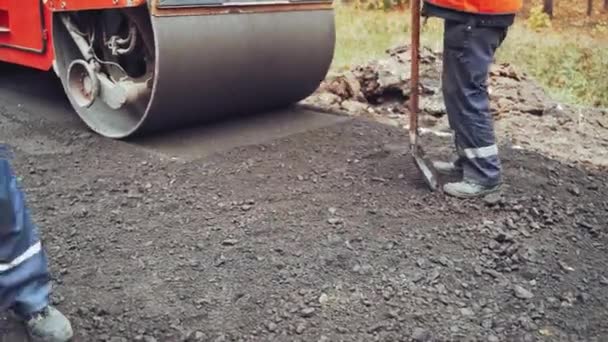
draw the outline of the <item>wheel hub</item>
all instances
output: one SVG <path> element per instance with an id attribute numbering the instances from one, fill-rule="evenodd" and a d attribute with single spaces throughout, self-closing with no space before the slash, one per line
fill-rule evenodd
<path id="1" fill-rule="evenodd" d="M 83 60 L 77 59 L 71 63 L 68 69 L 68 89 L 78 106 L 86 108 L 90 107 L 97 97 L 99 93 L 99 81 L 94 70 L 93 69 L 90 64 Z"/>

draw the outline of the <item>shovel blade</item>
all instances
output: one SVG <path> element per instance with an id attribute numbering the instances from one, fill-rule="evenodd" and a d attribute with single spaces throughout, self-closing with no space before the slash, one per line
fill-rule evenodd
<path id="1" fill-rule="evenodd" d="M 422 174 L 425 182 L 432 192 L 438 189 L 439 185 L 436 171 L 432 168 L 431 163 L 428 162 L 424 156 L 424 155 L 420 148 L 412 148 L 412 156 L 414 160 L 415 164 Z"/>

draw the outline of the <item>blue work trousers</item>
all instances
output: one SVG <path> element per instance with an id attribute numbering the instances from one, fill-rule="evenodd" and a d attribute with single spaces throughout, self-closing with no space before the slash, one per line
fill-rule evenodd
<path id="1" fill-rule="evenodd" d="M 20 189 L 10 164 L 7 148 L 0 145 L 0 311 L 12 310 L 24 318 L 44 308 L 48 304 L 50 288 L 50 281 L 47 257 L 42 248 L 37 229 L 26 206 L 24 194 Z"/>
<path id="2" fill-rule="evenodd" d="M 507 34 L 507 27 L 500 27 L 484 26 L 478 21 L 472 19 L 467 22 L 448 20 L 444 20 L 444 43 L 442 85 L 442 89 L 450 126 L 454 133 L 455 143 L 458 159 L 456 163 L 463 168 L 464 179 L 485 186 L 493 186 L 501 183 L 501 164 L 496 143 L 487 85 L 490 67 L 493 61 L 496 49 L 501 45 Z"/>

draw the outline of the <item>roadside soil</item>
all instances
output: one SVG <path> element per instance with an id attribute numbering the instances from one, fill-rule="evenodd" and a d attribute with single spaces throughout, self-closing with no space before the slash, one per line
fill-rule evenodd
<path id="1" fill-rule="evenodd" d="M 237 148 L 199 160 L 177 161 L 143 151 L 128 143 L 106 140 L 77 128 L 32 119 L 26 114 L 0 107 L 0 130 L 3 140 L 36 143 L 38 148 L 13 143 L 16 154 L 13 164 L 20 177 L 49 255 L 54 281 L 53 302 L 72 319 L 78 341 L 471 341 L 608 341 L 608 249 L 608 173 L 550 159 L 537 153 L 501 146 L 506 185 L 501 195 L 478 200 L 459 201 L 427 190 L 407 154 L 406 138 L 403 129 L 361 118 L 258 145 Z M 449 155 L 450 138 L 426 134 L 424 145 L 437 156 Z M 2 319 L 0 329 L 14 328 L 16 323 Z"/>
<path id="2" fill-rule="evenodd" d="M 500 143 L 518 148 L 537 152 L 571 163 L 583 164 L 589 167 L 608 168 L 608 109 L 577 107 L 555 101 L 530 77 L 510 64 L 500 64 L 492 67 L 488 84 L 497 137 Z M 329 76 L 312 96 L 303 102 L 327 110 L 339 111 L 353 116 L 364 116 L 380 122 L 399 127 L 407 128 L 409 124 L 410 66 L 411 52 L 408 44 L 387 50 L 385 58 L 358 65 L 346 72 Z M 441 92 L 442 52 L 423 48 L 421 52 L 420 70 L 421 84 L 421 125 L 424 133 L 451 134 Z"/>

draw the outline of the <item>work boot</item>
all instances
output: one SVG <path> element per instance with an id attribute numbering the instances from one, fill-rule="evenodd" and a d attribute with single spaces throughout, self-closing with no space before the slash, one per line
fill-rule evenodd
<path id="1" fill-rule="evenodd" d="M 443 188 L 445 193 L 452 196 L 460 198 L 471 198 L 476 197 L 483 196 L 499 191 L 501 187 L 501 183 L 497 185 L 488 187 L 484 186 L 465 180 L 460 182 L 450 183 L 445 184 Z"/>
<path id="2" fill-rule="evenodd" d="M 68 342 L 72 337 L 73 333 L 71 325 L 69 321 L 60 311 L 49 305 L 41 311 L 34 314 L 27 318 L 25 322 L 27 330 L 34 342 Z"/>
<path id="3" fill-rule="evenodd" d="M 462 166 L 458 164 L 454 161 L 449 162 L 443 161 L 433 161 L 432 164 L 435 169 L 440 173 L 445 174 L 452 174 L 462 172 Z"/>

